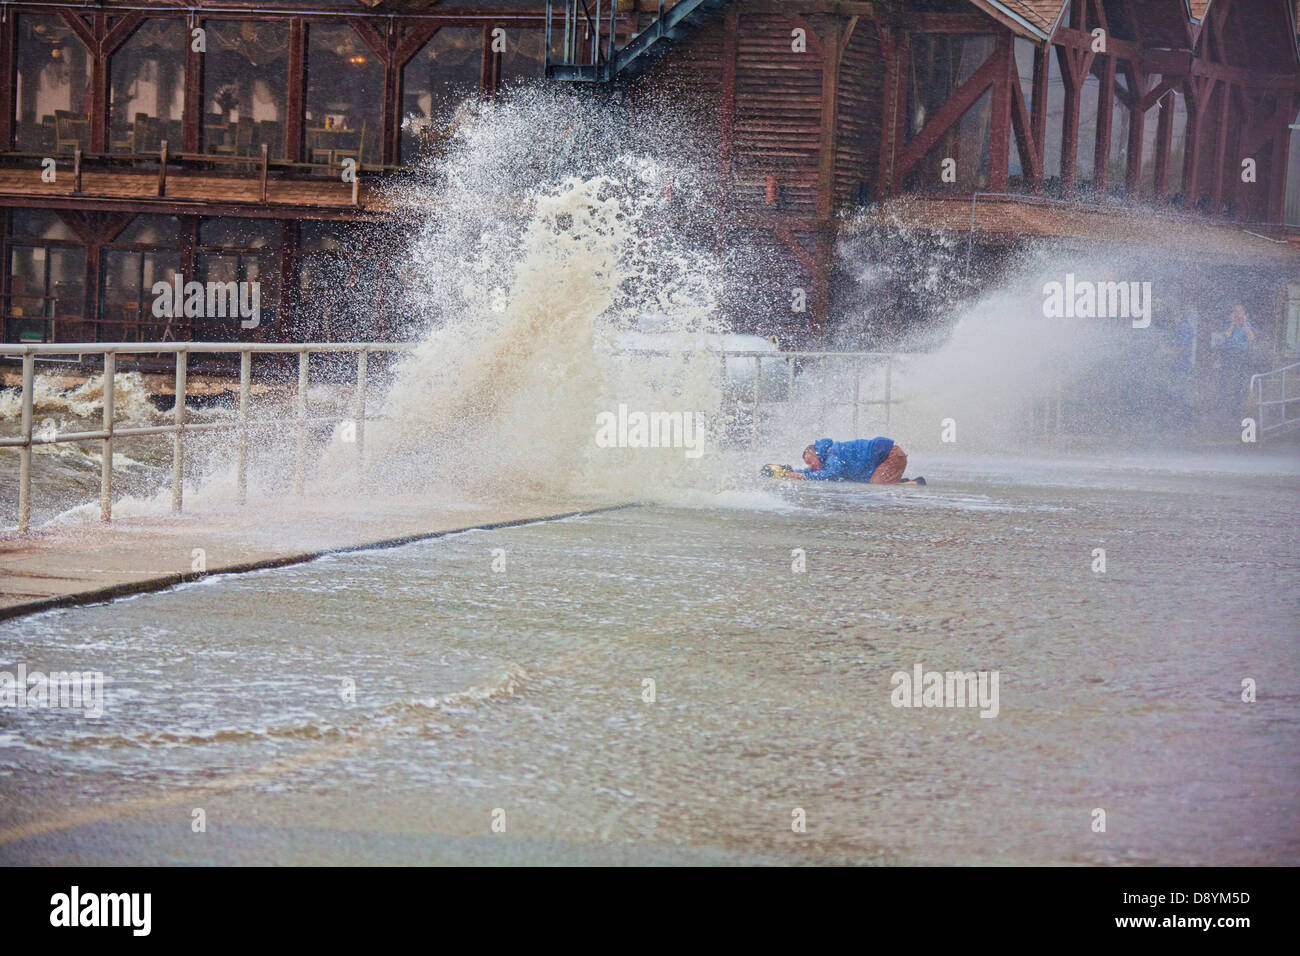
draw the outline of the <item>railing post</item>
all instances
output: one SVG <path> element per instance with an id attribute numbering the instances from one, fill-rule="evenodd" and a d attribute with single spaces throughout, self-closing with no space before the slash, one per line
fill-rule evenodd
<path id="1" fill-rule="evenodd" d="M 101 520 L 106 522 L 111 520 L 112 475 L 113 461 L 113 437 L 116 357 L 116 353 L 110 351 L 105 353 L 102 393 L 103 429 L 109 434 L 102 441 L 101 452 L 102 456 L 101 469 Z"/>
<path id="2" fill-rule="evenodd" d="M 309 378 L 309 351 L 299 352 L 298 385 L 296 397 L 297 415 L 295 467 L 295 494 L 301 496 L 305 494 L 305 460 L 306 438 L 307 397 Z"/>
<path id="3" fill-rule="evenodd" d="M 79 194 L 82 190 L 82 179 L 81 150 L 78 146 L 74 148 L 74 159 L 73 192 Z"/>
<path id="4" fill-rule="evenodd" d="M 861 366 L 860 360 L 854 358 L 853 365 L 853 380 L 851 393 L 852 397 L 852 431 L 855 438 L 858 434 L 859 412 L 860 384 Z"/>
<path id="5" fill-rule="evenodd" d="M 827 361 L 825 353 L 822 353 L 820 360 L 820 373 L 821 381 L 820 392 L 818 438 L 822 436 L 826 430 L 827 384 Z"/>
<path id="6" fill-rule="evenodd" d="M 245 350 L 240 352 L 240 378 L 238 416 L 237 420 L 238 426 L 237 488 L 239 505 L 247 504 L 248 410 L 251 374 L 251 351 Z"/>
<path id="7" fill-rule="evenodd" d="M 759 409 L 761 398 L 761 359 L 757 354 L 754 358 L 754 401 L 751 436 L 751 451 L 757 447 L 759 435 Z"/>
<path id="8" fill-rule="evenodd" d="M 30 531 L 30 496 L 31 484 L 33 407 L 34 401 L 34 355 L 30 353 L 23 354 L 22 378 L 21 435 L 24 442 L 20 449 L 19 503 L 18 532 L 24 535 Z"/>
<path id="9" fill-rule="evenodd" d="M 268 175 L 269 155 L 267 143 L 263 142 L 260 147 L 261 161 L 260 188 L 260 196 L 259 201 L 263 203 L 267 202 Z"/>
<path id="10" fill-rule="evenodd" d="M 886 357 L 885 380 L 885 421 L 887 427 L 891 424 L 892 412 L 892 363 L 893 357 L 892 354 Z"/>
<path id="11" fill-rule="evenodd" d="M 355 402 L 355 437 L 357 448 L 357 468 L 359 485 L 364 488 L 365 448 L 364 442 L 365 435 L 366 396 L 368 365 L 368 352 L 363 349 L 358 353 L 357 380 Z"/>
<path id="12" fill-rule="evenodd" d="M 187 351 L 177 351 L 176 357 L 173 418 L 175 429 L 173 437 L 172 498 L 172 512 L 177 513 L 181 512 L 183 505 L 183 441 L 186 412 L 187 370 Z"/>
<path id="13" fill-rule="evenodd" d="M 160 165 L 157 186 L 157 195 L 162 198 L 166 193 L 166 183 L 168 152 L 168 143 L 165 139 L 160 142 Z"/>

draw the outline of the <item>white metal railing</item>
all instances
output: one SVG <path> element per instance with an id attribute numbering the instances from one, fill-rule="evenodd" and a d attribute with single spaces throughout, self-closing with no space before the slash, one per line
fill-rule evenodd
<path id="1" fill-rule="evenodd" d="M 1258 373 L 1251 376 L 1248 393 L 1254 400 L 1258 408 L 1258 431 L 1261 436 L 1270 432 L 1282 429 L 1300 422 L 1300 362 L 1265 373 Z M 1267 412 L 1277 410 L 1276 420 L 1269 421 Z M 1288 418 L 1288 406 L 1295 406 L 1297 411 Z"/>
<path id="2" fill-rule="evenodd" d="M 100 440 L 101 444 L 101 519 L 111 521 L 113 448 L 114 438 L 172 434 L 173 438 L 172 486 L 172 511 L 181 512 L 183 501 L 184 436 L 189 433 L 212 431 L 236 431 L 238 502 L 246 504 L 249 437 L 251 429 L 296 424 L 295 492 L 303 494 L 305 481 L 306 432 L 308 425 L 355 421 L 358 461 L 364 463 L 365 396 L 369 353 L 403 351 L 413 347 L 410 343 L 320 343 L 298 344 L 159 342 L 154 343 L 92 343 L 0 345 L 0 355 L 22 358 L 22 384 L 20 434 L 0 437 L 0 447 L 18 447 L 20 456 L 18 532 L 28 534 L 30 523 L 32 450 L 36 445 Z M 104 371 L 101 429 L 94 431 L 33 434 L 34 368 L 36 358 L 72 354 L 103 355 Z M 122 427 L 114 422 L 116 360 L 117 354 L 160 354 L 175 354 L 175 398 L 171 425 Z M 239 398 L 236 419 L 230 422 L 187 422 L 185 417 L 187 389 L 188 354 L 240 354 Z M 296 416 L 290 420 L 250 421 L 251 363 L 253 354 L 298 354 L 298 386 L 296 396 Z M 357 355 L 357 376 L 353 416 L 307 416 L 310 355 L 319 353 L 349 353 Z"/>
<path id="3" fill-rule="evenodd" d="M 172 512 L 183 510 L 184 435 L 201 432 L 235 431 L 238 502 L 246 503 L 250 432 L 254 429 L 289 425 L 295 428 L 295 494 L 305 492 L 307 426 L 353 422 L 359 472 L 365 462 L 365 423 L 383 418 L 366 412 L 368 358 L 371 352 L 402 352 L 412 350 L 416 343 L 312 343 L 294 344 L 171 342 L 134 343 L 0 344 L 0 357 L 22 358 L 21 413 L 19 435 L 0 436 L 0 448 L 18 448 L 20 455 L 18 533 L 28 534 L 30 526 L 33 447 L 37 445 L 92 441 L 101 441 L 100 512 L 104 522 L 112 518 L 113 446 L 115 438 L 172 435 Z M 700 350 L 719 359 L 725 380 L 732 380 L 731 361 L 753 360 L 754 379 L 751 395 L 732 397 L 752 401 L 751 448 L 758 442 L 761 405 L 783 399 L 764 396 L 764 384 L 773 380 L 763 373 L 764 362 L 784 363 L 785 384 L 781 397 L 788 400 L 793 392 L 797 365 L 801 362 L 817 362 L 820 375 L 818 428 L 823 431 L 828 407 L 852 405 L 852 427 L 856 432 L 861 407 L 883 406 L 886 424 L 893 404 L 892 365 L 897 356 L 889 353 L 739 351 L 707 349 Z M 103 355 L 102 428 L 93 431 L 34 433 L 35 360 Z M 174 400 L 171 424 L 123 427 L 114 422 L 115 380 L 118 354 L 171 354 L 175 356 Z M 238 354 L 240 358 L 238 405 L 233 421 L 193 422 L 186 421 L 188 354 Z M 253 354 L 297 354 L 299 363 L 294 416 L 288 419 L 250 419 L 251 367 Z M 308 416 L 309 359 L 314 354 L 356 354 L 357 368 L 352 415 Z M 831 400 L 827 385 L 827 362 L 849 362 L 854 372 L 849 400 Z M 864 398 L 860 389 L 863 367 L 868 363 L 884 364 L 882 398 Z M 626 349 L 623 354 L 678 355 L 698 351 L 690 349 Z"/>
<path id="4" fill-rule="evenodd" d="M 883 406 L 885 423 L 890 424 L 892 406 L 900 402 L 893 397 L 893 365 L 904 353 L 797 351 L 707 350 L 709 354 L 716 355 L 721 365 L 724 381 L 732 381 L 736 377 L 728 370 L 731 360 L 749 360 L 753 362 L 753 381 L 751 393 L 747 397 L 752 405 L 750 429 L 750 448 L 757 446 L 760 432 L 760 408 L 764 402 L 764 385 L 774 380 L 762 371 L 765 363 L 784 364 L 785 389 L 782 394 L 788 398 L 793 395 L 797 364 L 801 361 L 817 363 L 819 383 L 817 398 L 819 433 L 825 430 L 827 408 L 847 405 L 851 407 L 851 429 L 856 433 L 860 419 L 860 410 L 865 407 Z M 828 390 L 828 362 L 849 362 L 852 374 L 849 397 L 844 400 L 833 399 Z M 861 386 L 863 369 L 869 364 L 883 364 L 881 398 L 863 398 Z M 618 350 L 623 354 L 669 356 L 683 354 L 683 350 L 630 348 Z M 769 397 L 765 400 L 770 404 L 776 400 Z"/>

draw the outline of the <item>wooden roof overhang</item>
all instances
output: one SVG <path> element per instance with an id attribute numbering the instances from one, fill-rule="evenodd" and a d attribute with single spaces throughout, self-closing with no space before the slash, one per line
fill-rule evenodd
<path id="1" fill-rule="evenodd" d="M 1113 246 L 1157 250 L 1167 258 L 1203 264 L 1208 262 L 1274 268 L 1294 274 L 1300 267 L 1300 248 L 1287 241 L 1287 236 L 1269 237 L 1262 232 L 1267 228 L 1212 223 L 1193 217 L 1143 210 L 1139 213 L 1112 211 L 1092 206 L 1027 198 L 980 197 L 972 206 L 972 197 L 935 197 L 915 196 L 896 199 L 877 205 L 863 218 L 846 225 L 846 230 L 898 227 L 974 236 L 982 241 L 1013 245 L 1034 239 L 1051 239 L 1067 245 L 1080 247 L 1100 243 Z"/>

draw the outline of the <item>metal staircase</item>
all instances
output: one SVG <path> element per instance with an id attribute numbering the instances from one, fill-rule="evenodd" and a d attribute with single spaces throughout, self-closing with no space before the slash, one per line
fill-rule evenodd
<path id="1" fill-rule="evenodd" d="M 627 14 L 618 13 L 619 0 L 546 0 L 546 76 L 553 79 L 590 83 L 609 83 L 620 77 L 626 78 L 646 68 L 693 27 L 724 6 L 725 0 L 658 0 L 658 13 L 650 24 L 630 37 L 626 36 Z M 619 46 L 620 19 L 623 23 L 624 43 Z"/>

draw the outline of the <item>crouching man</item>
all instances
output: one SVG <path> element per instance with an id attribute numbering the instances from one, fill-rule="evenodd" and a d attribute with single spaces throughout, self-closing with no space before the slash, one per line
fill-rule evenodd
<path id="1" fill-rule="evenodd" d="M 911 479 L 904 477 L 908 457 L 892 439 L 883 437 L 836 442 L 828 438 L 819 439 L 803 451 L 803 459 L 808 468 L 791 470 L 786 477 L 797 480 L 855 481 L 876 484 L 903 484 L 926 485 L 925 479 L 919 476 Z"/>

